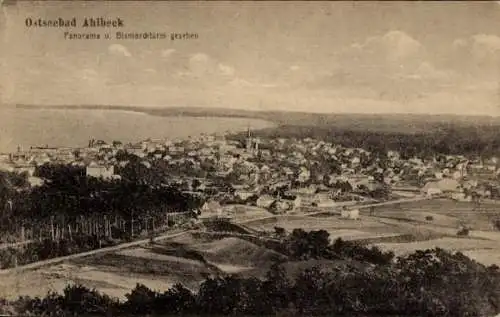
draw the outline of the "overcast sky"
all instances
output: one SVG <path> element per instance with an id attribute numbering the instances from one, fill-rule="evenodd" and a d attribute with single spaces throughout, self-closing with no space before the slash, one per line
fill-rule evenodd
<path id="1" fill-rule="evenodd" d="M 0 23 L 2 42 L 0 47 L 1 55 L 0 98 L 5 103 L 50 104 L 112 104 L 116 105 L 225 107 L 247 109 L 269 109 L 322 112 L 413 113 L 500 114 L 500 5 L 496 2 L 313 2 L 255 2 L 235 3 L 223 2 L 72 2 L 19 2 L 3 6 Z M 126 26 L 122 31 L 153 32 L 196 32 L 199 39 L 181 41 L 159 40 L 65 40 L 61 28 L 27 29 L 24 23 L 27 17 L 55 18 L 88 17 L 94 16 L 121 17 Z"/>

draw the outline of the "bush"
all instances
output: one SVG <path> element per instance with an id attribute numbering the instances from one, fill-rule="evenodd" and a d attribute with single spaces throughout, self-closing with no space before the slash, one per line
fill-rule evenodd
<path id="1" fill-rule="evenodd" d="M 493 220 L 493 226 L 498 230 L 500 230 L 500 219 L 497 219 Z"/>
<path id="2" fill-rule="evenodd" d="M 362 262 L 366 262 L 374 264 L 390 264 L 394 258 L 394 253 L 390 252 L 383 252 L 376 247 L 368 248 L 355 242 L 345 241 L 339 238 L 331 245 L 328 232 L 324 230 L 314 231 L 307 232 L 301 229 L 294 229 L 290 235 L 286 238 L 280 251 L 284 251 L 287 255 L 296 260 L 323 259 L 335 260 L 336 259 L 352 259 Z"/>
<path id="3" fill-rule="evenodd" d="M 469 229 L 467 228 L 463 228 L 461 229 L 457 232 L 457 236 L 468 236 L 469 232 Z"/>

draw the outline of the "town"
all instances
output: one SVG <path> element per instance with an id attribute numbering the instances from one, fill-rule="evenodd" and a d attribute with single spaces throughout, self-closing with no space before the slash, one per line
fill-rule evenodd
<path id="1" fill-rule="evenodd" d="M 455 155 L 436 155 L 431 158 L 412 157 L 405 160 L 395 150 L 384 153 L 372 153 L 360 148 L 347 148 L 315 139 L 263 139 L 253 136 L 249 128 L 245 139 L 239 140 L 221 135 L 204 135 L 183 140 L 146 140 L 133 144 L 122 144 L 119 140 L 108 143 L 101 140 L 90 140 L 88 146 L 79 148 L 32 147 L 24 151 L 19 147 L 17 152 L 2 155 L 0 169 L 24 175 L 31 186 L 43 185 L 44 179 L 36 176 L 37 167 L 53 164 L 75 166 L 85 168 L 86 176 L 108 180 L 122 179 L 121 173 L 134 158 L 144 170 L 156 171 L 161 184 L 175 185 L 183 191 L 201 196 L 207 200 L 225 204 L 242 203 L 267 208 L 278 214 L 300 209 L 333 207 L 340 202 L 376 201 L 424 195 L 444 195 L 455 200 L 468 201 L 479 199 L 496 199 L 499 194 L 497 178 L 500 171 L 497 157 L 484 158 Z"/>
<path id="2" fill-rule="evenodd" d="M 494 203 L 499 196 L 497 177 L 500 171 L 497 158 L 468 157 L 461 155 L 436 155 L 424 158 L 414 157 L 403 158 L 397 151 L 370 151 L 360 148 L 351 148 L 314 139 L 259 137 L 248 127 L 246 133 L 201 135 L 183 140 L 151 139 L 125 144 L 116 140 L 108 143 L 102 140 L 91 139 L 86 147 L 69 148 L 41 146 L 4 154 L 0 168 L 11 178 L 7 187 L 15 187 L 13 194 L 3 193 L 3 212 L 2 241 L 6 247 L 47 239 L 54 241 L 80 234 L 93 236 L 97 239 L 91 249 L 102 247 L 101 237 L 126 236 L 130 239 L 163 232 L 169 225 L 185 223 L 193 215 L 200 220 L 218 218 L 249 221 L 276 215 L 309 215 L 335 212 L 348 219 L 359 219 L 361 207 L 373 214 L 375 207 L 436 198 L 468 203 L 477 211 L 481 203 Z M 152 203 L 145 203 L 138 199 L 123 203 L 133 190 L 136 196 L 151 197 Z M 73 179 L 53 179 L 53 175 L 74 175 Z M 459 233 L 467 229 L 467 225 L 460 222 L 455 226 Z M 20 216 L 27 213 L 38 219 L 27 221 Z M 82 217 L 89 218 L 90 223 L 82 223 Z M 17 265 L 17 258 L 7 266 Z M 500 222 L 492 219 L 495 228 Z M 89 180 L 82 185 L 80 178 Z M 113 239 L 112 246 L 120 242 Z"/>

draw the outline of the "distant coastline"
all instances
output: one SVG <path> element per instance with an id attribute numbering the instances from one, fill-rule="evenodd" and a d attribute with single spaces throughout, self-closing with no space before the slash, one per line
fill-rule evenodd
<path id="1" fill-rule="evenodd" d="M 421 133 L 438 132 L 451 126 L 458 127 L 500 127 L 500 117 L 484 116 L 472 116 L 452 114 L 385 114 L 381 113 L 371 114 L 347 113 L 317 113 L 271 110 L 251 110 L 220 108 L 190 107 L 153 107 L 110 105 L 37 105 L 17 104 L 15 108 L 30 110 L 44 109 L 65 110 L 108 110 L 125 111 L 165 117 L 183 116 L 188 117 L 210 117 L 256 119 L 268 121 L 278 126 L 334 126 L 341 129 L 361 130 L 369 132 L 386 132 Z"/>
<path id="2" fill-rule="evenodd" d="M 262 119 L 266 118 L 278 120 L 285 116 L 295 119 L 300 117 L 315 118 L 322 117 L 327 120 L 342 117 L 375 118 L 406 118 L 423 119 L 434 118 L 441 121 L 465 121 L 470 119 L 484 121 L 490 121 L 500 124 L 500 117 L 489 116 L 485 115 L 464 115 L 448 113 L 436 114 L 402 113 L 359 113 L 311 112 L 297 111 L 275 110 L 257 110 L 235 109 L 219 107 L 189 107 L 175 106 L 171 107 L 153 106 L 106 105 L 94 105 L 90 104 L 72 105 L 44 105 L 22 104 L 17 104 L 12 107 L 26 109 L 74 109 L 97 110 L 117 110 L 138 112 L 165 116 L 177 115 L 196 116 L 211 116 L 253 118 Z"/>
<path id="3" fill-rule="evenodd" d="M 203 117 L 226 117 L 249 118 L 262 119 L 261 112 L 245 110 L 237 110 L 222 108 L 183 107 L 166 107 L 168 108 L 152 107 L 126 106 L 114 105 L 31 105 L 17 104 L 14 108 L 37 110 L 43 109 L 64 110 L 99 110 L 124 111 L 140 113 L 158 116 L 180 116 Z"/>

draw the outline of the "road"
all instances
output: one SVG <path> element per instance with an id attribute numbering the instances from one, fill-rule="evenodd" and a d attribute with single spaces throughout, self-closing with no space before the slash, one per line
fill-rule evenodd
<path id="1" fill-rule="evenodd" d="M 29 244 L 35 242 L 35 240 L 25 240 L 27 241 L 11 243 L 6 243 L 0 244 L 0 250 L 10 248 L 14 248 Z"/>
<path id="2" fill-rule="evenodd" d="M 94 255 L 104 253 L 112 252 L 127 248 L 149 243 L 151 240 L 151 238 L 144 239 L 135 241 L 121 244 L 115 246 L 98 249 L 81 253 L 74 254 L 62 257 L 55 258 L 36 262 L 13 268 L 8 269 L 0 270 L 0 275 L 13 274 L 28 270 L 39 268 L 44 266 L 58 264 L 62 262 L 75 259 Z M 153 238 L 153 241 L 159 241 L 183 235 L 188 233 L 192 230 L 188 230 L 180 232 L 161 235 Z"/>

